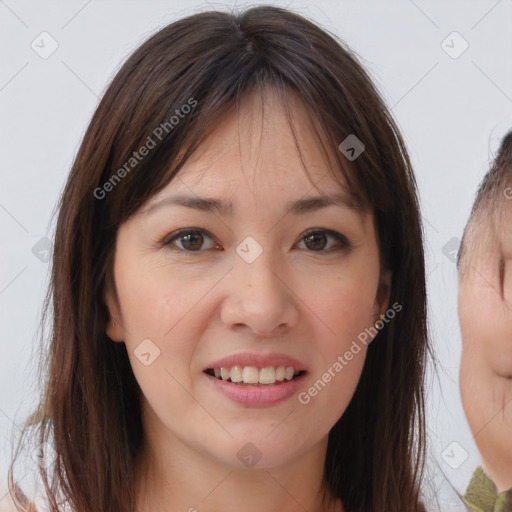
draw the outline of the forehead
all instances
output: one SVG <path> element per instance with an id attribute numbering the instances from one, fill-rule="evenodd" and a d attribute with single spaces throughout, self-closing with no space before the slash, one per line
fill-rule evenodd
<path id="1" fill-rule="evenodd" d="M 316 129 L 302 102 L 296 94 L 291 91 L 286 94 L 286 104 L 273 88 L 262 91 L 248 93 L 241 101 L 238 109 L 232 109 L 224 114 L 209 131 L 195 152 L 191 155 L 177 174 L 180 179 L 174 179 L 157 196 L 164 195 L 184 186 L 212 193 L 227 189 L 234 193 L 242 182 L 249 183 L 263 194 L 277 192 L 283 197 L 315 189 L 322 192 L 343 192 L 349 200 L 351 195 L 341 172 L 336 171 L 338 164 L 333 154 L 338 148 L 329 148 Z"/>

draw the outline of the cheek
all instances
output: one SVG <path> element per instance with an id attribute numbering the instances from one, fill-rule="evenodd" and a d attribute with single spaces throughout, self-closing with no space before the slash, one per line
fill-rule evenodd
<path id="1" fill-rule="evenodd" d="M 466 320 L 463 336 L 464 340 L 460 371 L 460 387 L 462 402 L 466 416 L 480 451 L 484 457 L 489 457 L 494 453 L 503 453 L 512 432 L 512 380 L 504 378 L 507 367 L 512 361 L 510 354 L 506 349 L 504 341 L 505 332 L 502 325 L 496 317 L 490 326 L 488 320 L 484 318 L 486 311 L 473 311 L 473 316 L 465 318 L 461 314 L 461 324 Z M 508 368 L 508 372 L 512 373 L 512 368 Z M 488 316 L 492 312 L 487 310 Z M 484 324 L 488 328 L 481 328 Z"/>
<path id="2" fill-rule="evenodd" d="M 311 320 L 317 324 L 315 339 L 316 349 L 322 363 L 318 374 L 312 375 L 300 400 L 304 407 L 312 407 L 317 423 L 332 427 L 346 409 L 353 396 L 361 375 L 367 351 L 367 344 L 371 339 L 366 331 L 374 325 L 374 306 L 379 274 L 352 267 L 351 271 L 325 280 L 322 287 L 318 281 L 309 287 L 307 306 L 322 322 Z"/>
<path id="3" fill-rule="evenodd" d="M 356 337 L 360 332 L 374 324 L 375 304 L 378 282 L 378 273 L 356 267 L 352 267 L 346 271 L 333 274 L 322 280 L 317 279 L 307 285 L 307 305 L 314 312 L 318 312 L 318 316 L 326 323 L 326 339 L 328 343 L 339 344 L 340 340 L 348 341 L 348 338 Z"/>
<path id="4" fill-rule="evenodd" d="M 494 374 L 504 377 L 512 375 L 512 311 L 501 299 L 497 291 L 493 290 L 476 290 L 464 289 L 459 296 L 459 317 L 463 346 L 463 354 L 468 354 L 463 363 L 468 373 L 474 372 L 475 376 L 479 374 L 484 375 L 485 373 Z"/>
<path id="5" fill-rule="evenodd" d="M 197 341 L 201 335 L 201 319 L 207 317 L 201 300 L 213 286 L 209 279 L 189 280 L 175 272 L 166 271 L 161 268 L 150 268 L 142 269 L 140 265 L 132 267 L 133 271 L 125 266 L 123 275 L 119 274 L 118 289 L 120 300 L 125 344 L 135 376 L 144 392 L 148 393 L 148 399 L 154 393 L 161 398 L 163 383 L 168 389 L 163 393 L 173 395 L 173 402 L 179 401 L 183 392 L 177 382 L 189 389 L 192 385 L 190 370 Z M 150 366 L 144 365 L 150 361 Z"/>
<path id="6" fill-rule="evenodd" d="M 508 460 L 508 464 L 512 464 L 512 446 L 509 441 L 512 434 L 512 382 L 486 373 L 477 368 L 477 372 L 472 370 L 476 365 L 470 364 L 467 357 L 463 357 L 461 365 L 461 395 L 465 413 L 476 443 L 483 458 L 493 466 Z"/>
<path id="7" fill-rule="evenodd" d="M 119 265 L 118 280 L 118 288 L 124 327 L 131 337 L 154 337 L 160 339 L 164 337 L 172 336 L 172 332 L 179 327 L 180 322 L 189 317 L 195 306 L 208 291 L 211 286 L 210 279 L 192 279 L 183 273 L 157 264 L 144 265 L 135 261 L 129 262 L 123 266 Z"/>
<path id="8" fill-rule="evenodd" d="M 458 304 L 458 312 L 463 345 L 464 351 L 471 353 L 479 353 L 483 356 L 488 351 L 489 343 L 498 338 L 499 334 L 500 323 L 497 318 L 496 299 L 497 294 L 493 289 L 491 294 L 484 288 L 465 286 L 460 288 Z"/>
<path id="9" fill-rule="evenodd" d="M 481 410 L 481 403 L 484 402 L 488 394 L 486 389 L 488 385 L 482 371 L 482 366 L 473 352 L 464 349 L 461 360 L 460 369 L 460 387 L 461 397 L 466 416 L 472 428 L 478 423 Z"/>
<path id="10" fill-rule="evenodd" d="M 367 349 L 364 344 L 351 344 L 343 340 L 335 346 L 329 348 L 329 356 L 324 351 L 325 364 L 319 373 L 312 375 L 298 396 L 298 400 L 305 416 L 304 422 L 308 423 L 307 417 L 314 418 L 314 429 L 322 428 L 327 433 L 344 413 L 353 397 L 363 369 Z"/>

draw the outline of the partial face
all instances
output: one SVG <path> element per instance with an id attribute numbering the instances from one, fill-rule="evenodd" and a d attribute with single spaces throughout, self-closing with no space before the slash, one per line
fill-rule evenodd
<path id="1" fill-rule="evenodd" d="M 476 220 L 474 229 L 470 231 L 467 242 L 469 250 L 466 259 L 461 262 L 462 273 L 460 277 L 458 309 L 463 343 L 463 349 L 460 373 L 461 394 L 465 411 L 488 474 L 501 489 L 512 488 L 512 230 L 512 205 L 506 203 L 503 221 L 498 223 L 497 236 L 491 234 L 492 224 L 489 217 L 482 222 Z"/>
<path id="2" fill-rule="evenodd" d="M 113 276 L 120 303 L 108 299 L 112 320 L 107 328 L 110 339 L 125 342 L 134 374 L 144 394 L 143 406 L 146 435 L 169 445 L 183 445 L 204 456 L 231 466 L 243 467 L 238 451 L 250 441 L 261 455 L 257 468 L 274 467 L 326 443 L 327 433 L 344 412 L 354 392 L 365 361 L 366 347 L 357 337 L 378 320 L 387 307 L 387 293 L 379 293 L 379 254 L 372 214 L 359 212 L 345 203 L 349 196 L 330 175 L 317 143 L 299 109 L 295 110 L 298 141 L 316 189 L 306 176 L 284 111 L 273 95 L 267 100 L 263 127 L 260 96 L 249 96 L 242 106 L 239 123 L 236 115 L 227 115 L 173 181 L 118 230 Z M 291 209 L 290 204 L 323 195 L 345 197 L 342 203 L 321 207 L 316 203 L 304 203 Z M 217 211 L 197 198 L 213 198 L 230 206 Z M 221 377 L 236 381 L 242 378 L 250 384 L 223 382 L 215 377 L 223 368 Z M 188 198 L 189 207 L 173 201 L 178 195 Z M 317 391 L 307 392 L 320 379 Z M 302 371 L 293 380 L 294 369 Z"/>

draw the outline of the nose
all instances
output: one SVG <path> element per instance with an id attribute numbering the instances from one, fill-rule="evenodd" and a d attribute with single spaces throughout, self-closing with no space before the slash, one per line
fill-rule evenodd
<path id="1" fill-rule="evenodd" d="M 296 325 L 299 319 L 298 298 L 291 288 L 282 266 L 278 268 L 272 259 L 266 256 L 267 250 L 263 252 L 253 263 L 248 263 L 237 256 L 233 269 L 230 273 L 230 287 L 221 309 L 221 320 L 229 329 L 246 329 L 257 335 L 270 336 L 279 333 Z"/>

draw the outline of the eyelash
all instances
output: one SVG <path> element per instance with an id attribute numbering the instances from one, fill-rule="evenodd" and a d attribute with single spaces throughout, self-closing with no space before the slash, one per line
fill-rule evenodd
<path id="1" fill-rule="evenodd" d="M 172 243 L 188 234 L 193 234 L 198 233 L 205 235 L 213 240 L 213 237 L 205 230 L 198 228 L 185 228 L 172 233 L 159 242 L 161 247 L 167 247 L 169 250 L 186 254 L 190 256 L 197 255 L 205 251 L 201 249 L 194 251 L 178 247 Z M 326 229 L 320 229 L 314 228 L 306 232 L 301 236 L 300 241 L 314 234 L 321 234 L 323 233 L 334 238 L 338 241 L 340 246 L 334 246 L 329 249 L 316 251 L 312 250 L 308 250 L 308 252 L 323 254 L 329 254 L 333 252 L 346 250 L 351 248 L 352 246 L 348 239 L 343 235 L 334 231 Z"/>

